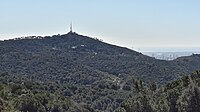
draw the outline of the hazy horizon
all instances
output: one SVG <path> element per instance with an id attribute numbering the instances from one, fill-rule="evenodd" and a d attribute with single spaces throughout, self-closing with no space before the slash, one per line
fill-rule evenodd
<path id="1" fill-rule="evenodd" d="M 200 47 L 142 47 L 140 48 L 131 48 L 131 49 L 141 52 L 173 52 L 171 53 L 176 52 L 187 52 L 196 53 L 200 53 Z"/>
<path id="2" fill-rule="evenodd" d="M 200 31 L 199 33 L 200 25 L 200 14 L 199 16 L 200 8 L 199 9 L 200 1 L 194 0 L 193 1 L 181 0 L 174 1 L 174 0 L 163 1 L 155 0 L 150 1 L 144 0 L 140 1 L 132 0 L 121 1 L 119 0 L 112 0 L 108 1 L 104 0 L 98 1 L 93 1 L 85 0 L 87 1 L 73 0 L 74 1 L 65 0 L 49 1 L 45 0 L 41 1 L 37 0 L 32 1 L 22 0 L 15 1 L 7 0 L 0 2 L 0 40 L 26 36 L 41 36 L 61 34 L 66 34 L 69 30 L 69 26 L 72 21 L 73 25 L 73 30 L 78 33 L 92 37 L 97 37 L 109 43 L 125 47 L 138 49 L 149 48 L 200 48 Z"/>

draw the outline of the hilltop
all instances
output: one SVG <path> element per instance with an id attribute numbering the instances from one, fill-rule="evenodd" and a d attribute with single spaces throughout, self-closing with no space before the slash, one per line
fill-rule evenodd
<path id="1" fill-rule="evenodd" d="M 158 60 L 127 48 L 121 47 L 103 42 L 99 39 L 80 35 L 76 33 L 69 32 L 68 34 L 42 37 L 36 37 L 34 36 L 9 40 L 1 41 L 0 44 L 0 51 L 1 55 L 0 60 L 0 70 L 3 72 L 7 72 L 12 74 L 31 75 L 39 75 L 41 80 L 43 80 L 42 77 L 51 78 L 58 76 L 57 78 L 62 78 L 63 75 L 67 76 L 71 73 L 72 77 L 76 74 L 73 72 L 85 71 L 85 76 L 91 73 L 94 75 L 102 77 L 101 75 L 109 74 L 108 76 L 112 75 L 116 77 L 125 78 L 130 76 L 136 77 L 140 77 L 146 81 L 153 80 L 159 83 L 164 83 L 168 81 L 172 80 L 178 77 L 183 74 L 189 73 L 196 70 L 200 69 L 200 64 L 198 63 L 200 60 L 199 55 L 195 55 L 187 57 L 183 57 L 172 61 L 168 61 Z M 74 80 L 75 82 L 78 80 Z"/>

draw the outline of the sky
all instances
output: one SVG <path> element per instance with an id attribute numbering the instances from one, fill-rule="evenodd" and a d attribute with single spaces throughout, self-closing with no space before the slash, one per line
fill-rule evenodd
<path id="1" fill-rule="evenodd" d="M 43 36 L 47 35 L 64 34 L 68 33 L 71 21 L 73 25 L 73 31 L 79 34 L 86 35 L 92 37 L 96 37 L 103 40 L 105 42 L 121 46 L 135 49 L 144 48 L 152 48 L 156 47 L 163 48 L 170 47 L 187 48 L 200 47 L 200 1 L 198 0 L 0 0 L 0 40 L 26 36 Z"/>

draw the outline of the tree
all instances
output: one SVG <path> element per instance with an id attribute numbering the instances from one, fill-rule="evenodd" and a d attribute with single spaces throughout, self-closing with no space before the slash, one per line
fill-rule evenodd
<path id="1" fill-rule="evenodd" d="M 177 100 L 178 110 L 180 112 L 199 112 L 200 108 L 200 91 L 199 87 L 192 83 L 193 84 L 190 84 L 188 88 L 184 91 L 183 92 L 181 96 L 180 95 L 178 102 Z"/>
<path id="2" fill-rule="evenodd" d="M 153 81 L 149 84 L 149 89 L 152 91 L 156 91 L 157 87 L 156 83 Z"/>

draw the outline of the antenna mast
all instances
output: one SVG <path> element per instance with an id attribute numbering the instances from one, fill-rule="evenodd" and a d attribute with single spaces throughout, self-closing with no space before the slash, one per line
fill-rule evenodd
<path id="1" fill-rule="evenodd" d="M 70 31 L 72 34 L 72 23 L 70 23 Z"/>

